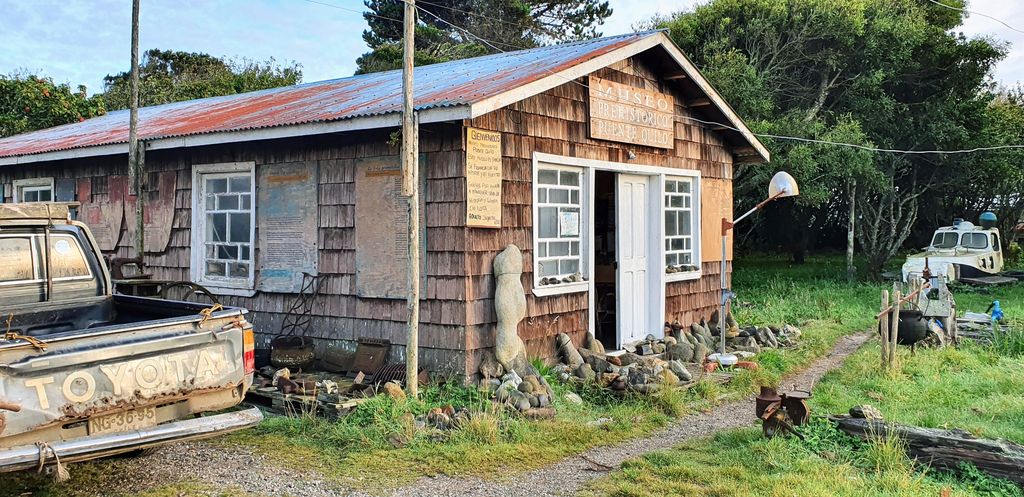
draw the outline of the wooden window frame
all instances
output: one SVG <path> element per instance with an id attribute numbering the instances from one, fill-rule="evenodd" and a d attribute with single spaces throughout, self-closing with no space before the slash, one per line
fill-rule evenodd
<path id="1" fill-rule="evenodd" d="M 661 195 L 663 200 L 661 210 L 662 230 L 664 230 L 665 218 L 669 212 L 689 212 L 690 218 L 690 235 L 676 235 L 671 237 L 663 232 L 661 244 L 666 247 L 663 250 L 662 267 L 667 268 L 666 257 L 671 254 L 684 254 L 689 253 L 691 257 L 690 265 L 696 266 L 696 270 L 665 274 L 666 282 L 686 281 L 699 278 L 701 274 L 701 266 L 700 249 L 702 240 L 700 228 L 701 210 L 699 190 L 700 186 L 699 177 L 690 175 L 665 175 L 662 182 Z M 685 239 L 687 236 L 690 240 L 690 248 L 681 250 L 670 250 L 667 245 L 668 241 L 673 238 Z M 667 186 L 669 182 L 688 182 L 691 190 L 687 193 L 669 192 Z M 690 200 L 690 207 L 670 207 L 668 201 L 671 196 L 679 196 Z"/>
<path id="2" fill-rule="evenodd" d="M 590 175 L 586 167 L 544 162 L 535 164 L 533 172 L 533 227 L 532 231 L 533 245 L 533 277 L 534 295 L 544 296 L 587 291 L 590 285 L 588 281 L 541 285 L 540 269 L 541 265 L 540 247 L 542 243 L 558 242 L 579 243 L 577 255 L 558 256 L 556 259 L 545 255 L 545 260 L 569 260 L 575 258 L 578 262 L 578 270 L 585 278 L 589 279 L 588 253 L 590 244 L 588 215 L 589 211 L 588 183 Z M 574 237 L 540 239 L 540 207 L 574 207 L 579 209 L 579 223 L 577 233 Z M 577 173 L 579 177 L 578 185 L 540 185 L 539 180 L 541 170 L 558 171 L 560 176 L 563 171 Z M 560 203 L 540 202 L 540 189 L 547 189 L 551 186 L 558 190 L 568 190 L 570 197 L 570 203 Z M 573 204 L 571 200 L 572 191 L 577 193 L 577 203 Z M 563 278 L 568 275 L 558 273 L 557 278 Z"/>
<path id="3" fill-rule="evenodd" d="M 35 191 L 50 190 L 50 202 L 55 201 L 55 183 L 53 177 L 43 177 L 41 178 L 30 178 L 14 180 L 12 185 L 13 191 L 13 200 L 15 203 L 24 202 L 24 189 L 29 188 Z"/>
<path id="4" fill-rule="evenodd" d="M 256 184 L 257 178 L 255 161 L 193 165 L 192 174 L 192 199 L 191 228 L 192 234 L 190 274 L 192 281 L 202 285 L 217 294 L 226 295 L 251 296 L 255 294 L 255 276 L 257 265 L 257 242 L 256 235 L 257 209 Z M 239 173 L 248 173 L 251 179 L 249 194 L 251 199 L 250 210 L 250 269 L 247 277 L 223 277 L 211 278 L 205 275 L 206 255 L 206 209 L 204 200 L 205 178 L 212 175 L 236 174 Z"/>

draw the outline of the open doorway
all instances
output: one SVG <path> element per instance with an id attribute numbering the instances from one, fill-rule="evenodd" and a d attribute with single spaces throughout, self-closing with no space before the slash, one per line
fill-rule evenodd
<path id="1" fill-rule="evenodd" d="M 616 240 L 616 176 L 614 172 L 597 170 L 595 174 L 594 209 L 594 260 L 595 311 L 596 339 L 615 348 L 620 348 L 617 329 Z"/>

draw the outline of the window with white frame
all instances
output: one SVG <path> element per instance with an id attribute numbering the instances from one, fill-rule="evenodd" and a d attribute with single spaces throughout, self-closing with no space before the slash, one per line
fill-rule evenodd
<path id="1" fill-rule="evenodd" d="M 253 163 L 227 163 L 229 164 L 195 165 L 193 177 L 193 217 L 192 276 L 195 281 L 214 288 L 253 289 L 255 246 L 255 184 Z"/>
<path id="2" fill-rule="evenodd" d="M 37 178 L 17 180 L 13 182 L 14 197 L 14 202 L 52 202 L 53 198 L 54 182 L 52 177 L 46 178 Z"/>
<path id="3" fill-rule="evenodd" d="M 582 206 L 584 173 L 583 168 L 542 165 L 537 168 L 534 195 L 536 206 L 534 224 L 535 274 L 535 286 L 545 286 L 584 282 L 583 272 L 584 232 Z"/>
<path id="4" fill-rule="evenodd" d="M 693 178 L 675 177 L 666 177 L 665 181 L 664 202 L 664 219 L 665 227 L 664 236 L 666 273 L 670 274 L 692 272 L 700 270 L 695 250 L 696 240 L 694 233 L 696 209 L 694 207 L 694 196 L 695 182 Z"/>

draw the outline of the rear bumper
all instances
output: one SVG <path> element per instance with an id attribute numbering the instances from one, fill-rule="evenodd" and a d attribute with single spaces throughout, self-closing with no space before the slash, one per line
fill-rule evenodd
<path id="1" fill-rule="evenodd" d="M 97 458 L 168 443 L 186 440 L 206 438 L 256 425 L 263 419 L 263 414 L 257 407 L 246 410 L 171 422 L 152 427 L 147 429 L 92 437 L 83 437 L 49 444 L 63 462 L 71 462 Z M 6 449 L 0 449 L 0 472 L 15 471 L 39 467 L 39 448 L 34 445 L 25 445 Z M 54 462 L 52 455 L 48 450 L 47 464 Z"/>

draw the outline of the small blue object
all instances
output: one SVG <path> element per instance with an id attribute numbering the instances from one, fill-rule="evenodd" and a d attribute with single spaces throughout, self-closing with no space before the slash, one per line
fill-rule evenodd
<path id="1" fill-rule="evenodd" d="M 1004 317 L 1004 314 L 999 301 L 995 300 L 990 307 L 992 320 L 999 322 L 1003 321 Z"/>

